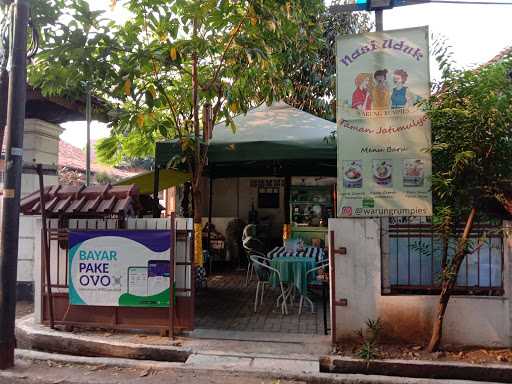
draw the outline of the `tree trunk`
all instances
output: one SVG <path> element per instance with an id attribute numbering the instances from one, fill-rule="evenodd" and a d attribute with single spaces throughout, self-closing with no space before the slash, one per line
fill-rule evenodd
<path id="1" fill-rule="evenodd" d="M 448 263 L 449 243 L 449 239 L 448 235 L 444 234 L 443 233 L 443 237 L 442 241 L 443 245 L 443 250 L 441 262 L 441 269 L 443 272 L 446 268 Z"/>
<path id="2" fill-rule="evenodd" d="M 190 207 L 191 187 L 191 183 L 187 181 L 183 184 L 182 193 L 180 204 L 180 209 L 181 209 L 180 213 L 183 217 L 188 218 L 192 217 L 193 216 L 191 213 Z"/>
<path id="3" fill-rule="evenodd" d="M 203 266 L 202 247 L 202 206 L 201 191 L 200 187 L 196 187 L 194 182 L 192 193 L 193 199 L 193 211 L 194 233 L 195 238 L 194 247 L 194 260 L 196 266 Z"/>
<path id="4" fill-rule="evenodd" d="M 455 256 L 450 266 L 447 267 L 450 273 L 447 277 L 443 278 L 442 288 L 437 309 L 437 314 L 434 321 L 431 339 L 428 346 L 428 351 L 433 352 L 438 350 L 440 346 L 442 335 L 442 330 L 444 318 L 449 300 L 451 296 L 451 292 L 456 283 L 459 270 L 462 263 L 466 255 L 466 246 L 468 239 L 473 227 L 477 209 L 473 207 L 467 219 L 463 234 L 459 242 Z M 443 272 L 447 272 L 445 269 Z"/>
<path id="5" fill-rule="evenodd" d="M 440 295 L 438 304 L 437 309 L 437 315 L 434 321 L 433 328 L 430 341 L 428 347 L 428 352 L 433 352 L 438 350 L 441 342 L 442 332 L 444 317 L 447 307 L 450 296 L 449 290 L 447 288 L 447 283 L 443 281 L 443 288 Z"/>
<path id="6" fill-rule="evenodd" d="M 195 188 L 192 192 L 193 197 L 194 209 L 193 215 L 194 221 L 194 223 L 199 224 L 203 223 L 202 222 L 202 196 L 201 189 L 199 188 Z"/>
<path id="7" fill-rule="evenodd" d="M 195 142 L 195 154 L 194 158 L 192 187 L 194 227 L 195 245 L 194 252 L 195 266 L 203 266 L 202 245 L 202 215 L 201 192 L 202 183 L 201 182 L 203 170 L 202 154 L 200 130 L 199 109 L 199 94 L 198 71 L 198 60 L 197 51 L 192 53 L 192 96 L 193 120 L 193 126 Z M 197 20 L 193 21 L 193 36 L 197 37 Z"/>

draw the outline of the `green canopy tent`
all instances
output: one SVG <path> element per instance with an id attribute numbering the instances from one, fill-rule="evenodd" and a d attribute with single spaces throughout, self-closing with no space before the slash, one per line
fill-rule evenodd
<path id="1" fill-rule="evenodd" d="M 171 187 L 181 185 L 191 179 L 191 174 L 171 169 L 159 169 L 158 167 L 153 171 L 144 172 L 134 176 L 123 179 L 113 185 L 137 185 L 140 195 L 149 194 L 153 194 L 154 207 L 153 212 L 154 217 L 158 217 L 160 214 L 158 199 L 158 192 Z"/>
<path id="2" fill-rule="evenodd" d="M 213 136 L 208 149 L 208 166 L 205 173 L 213 178 L 248 176 L 336 176 L 336 146 L 333 136 L 337 124 L 292 107 L 282 102 L 268 106 L 264 104 L 247 112 L 247 114 L 234 117 L 234 123 L 236 130 L 222 122 L 216 125 L 213 130 Z M 165 169 L 173 157 L 180 153 L 179 143 L 175 142 L 159 142 L 156 146 L 156 166 Z"/>
<path id="3" fill-rule="evenodd" d="M 180 185 L 192 179 L 190 174 L 171 169 L 160 169 L 158 173 L 158 192 L 172 187 Z M 121 180 L 113 185 L 132 185 L 134 184 L 138 186 L 140 194 L 150 194 L 154 192 L 155 178 L 155 172 L 151 171 L 147 171 Z"/>
<path id="4" fill-rule="evenodd" d="M 263 104 L 251 110 L 247 114 L 234 117 L 233 126 L 220 123 L 214 126 L 212 139 L 209 144 L 208 153 L 208 164 L 205 173 L 210 178 L 210 187 L 208 221 L 211 222 L 212 206 L 212 182 L 214 178 L 276 176 L 285 178 L 285 201 L 289 200 L 291 176 L 337 176 L 337 147 L 333 136 L 336 130 L 336 124 L 280 102 L 268 106 Z M 160 168 L 165 169 L 174 157 L 181 153 L 178 141 L 156 143 L 156 173 Z M 289 223 L 289 210 L 286 204 L 285 215 L 285 223 Z M 210 242 L 210 233 L 208 233 L 208 249 Z M 155 184 L 155 191 L 159 187 Z"/>

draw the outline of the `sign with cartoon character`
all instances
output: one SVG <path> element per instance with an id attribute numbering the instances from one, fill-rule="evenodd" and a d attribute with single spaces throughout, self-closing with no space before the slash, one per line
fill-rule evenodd
<path id="1" fill-rule="evenodd" d="M 68 266 L 69 276 L 69 296 L 70 304 L 77 305 L 118 306 L 133 307 L 168 307 L 170 302 L 171 250 L 171 236 L 169 230 L 116 231 L 101 230 L 97 231 L 70 231 L 69 236 Z"/>
<path id="2" fill-rule="evenodd" d="M 430 88 L 429 69 L 428 26 L 408 29 L 343 36 L 337 39 L 337 106 L 338 170 L 338 217 L 419 216 L 428 216 L 432 214 L 431 180 L 431 157 L 427 150 L 431 144 L 430 122 L 421 107 L 421 101 L 429 97 Z"/>

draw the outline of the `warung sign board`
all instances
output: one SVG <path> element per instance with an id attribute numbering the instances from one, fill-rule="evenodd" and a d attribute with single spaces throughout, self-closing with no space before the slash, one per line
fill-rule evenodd
<path id="1" fill-rule="evenodd" d="M 69 236 L 69 269 L 69 299 L 71 304 L 76 305 L 118 306 L 135 307 L 169 307 L 170 299 L 171 268 L 174 268 L 171 249 L 171 232 L 167 230 L 139 230 L 135 231 L 123 230 L 110 231 L 105 229 L 97 231 L 70 231 Z"/>
<path id="2" fill-rule="evenodd" d="M 428 27 L 408 29 L 343 36 L 337 40 L 337 110 L 338 166 L 338 217 L 419 216 L 430 216 L 432 212 L 431 181 L 431 157 L 428 149 L 431 144 L 430 122 L 421 107 L 421 102 L 430 96 L 429 68 Z"/>

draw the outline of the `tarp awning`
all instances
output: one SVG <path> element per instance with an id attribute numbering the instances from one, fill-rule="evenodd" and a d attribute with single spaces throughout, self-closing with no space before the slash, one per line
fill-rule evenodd
<path id="1" fill-rule="evenodd" d="M 191 175 L 188 173 L 178 171 L 170 169 L 161 169 L 159 172 L 159 191 L 183 184 L 187 181 L 191 180 Z M 154 176 L 154 171 L 148 171 L 122 180 L 114 184 L 117 185 L 137 185 L 140 194 L 153 194 Z"/>
<path id="2" fill-rule="evenodd" d="M 296 162 L 316 160 L 323 161 L 336 162 L 336 143 L 332 138 L 336 128 L 336 124 L 292 107 L 280 101 L 269 106 L 263 104 L 251 110 L 245 115 L 236 116 L 234 120 L 236 131 L 232 131 L 231 127 L 222 122 L 214 126 L 213 136 L 208 149 L 208 163 L 210 167 L 220 165 L 229 166 L 229 163 L 256 162 L 288 161 Z M 156 160 L 157 166 L 166 167 L 168 162 L 180 151 L 176 142 L 159 142 L 156 148 Z"/>

